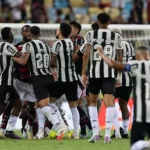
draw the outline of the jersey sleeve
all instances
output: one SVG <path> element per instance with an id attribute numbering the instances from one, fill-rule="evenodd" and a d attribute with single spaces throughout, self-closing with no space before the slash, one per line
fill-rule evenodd
<path id="1" fill-rule="evenodd" d="M 81 57 L 84 55 L 85 51 L 85 47 L 86 43 L 84 43 L 77 52 L 77 54 L 80 58 Z"/>
<path id="2" fill-rule="evenodd" d="M 23 53 L 27 52 L 30 53 L 31 49 L 31 45 L 28 41 L 28 43 L 24 44 L 21 52 Z"/>
<path id="3" fill-rule="evenodd" d="M 118 33 L 116 45 L 116 50 L 122 50 L 123 48 L 122 39 L 120 35 Z"/>
<path id="4" fill-rule="evenodd" d="M 133 61 L 128 61 L 127 65 L 126 63 L 125 66 L 125 71 L 130 71 L 132 74 L 133 76 L 135 74 L 137 69 L 138 65 L 137 61 L 135 61 L 131 60 Z"/>
<path id="5" fill-rule="evenodd" d="M 86 33 L 85 38 L 85 43 L 91 44 L 92 46 L 92 31 L 90 31 Z"/>
<path id="6" fill-rule="evenodd" d="M 11 56 L 15 56 L 16 53 L 18 53 L 18 51 L 16 47 L 14 45 L 10 44 L 6 46 L 6 49 L 3 54 Z"/>
<path id="7" fill-rule="evenodd" d="M 61 45 L 60 41 L 58 41 L 54 43 L 52 47 L 52 53 L 58 54 L 60 49 Z"/>

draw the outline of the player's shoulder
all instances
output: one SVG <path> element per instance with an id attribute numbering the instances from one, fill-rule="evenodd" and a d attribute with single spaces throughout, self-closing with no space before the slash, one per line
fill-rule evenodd
<path id="1" fill-rule="evenodd" d="M 141 63 L 140 61 L 136 60 L 132 60 L 127 62 L 129 63 L 127 64 L 133 65 Z"/>

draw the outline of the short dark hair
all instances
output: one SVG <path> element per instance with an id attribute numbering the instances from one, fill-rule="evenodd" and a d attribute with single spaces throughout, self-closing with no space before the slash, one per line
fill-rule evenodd
<path id="1" fill-rule="evenodd" d="M 110 16 L 106 13 L 101 13 L 97 15 L 97 17 L 98 21 L 102 24 L 106 24 L 109 23 L 110 19 L 111 20 Z"/>
<path id="2" fill-rule="evenodd" d="M 37 26 L 32 26 L 31 28 L 30 26 L 30 31 L 34 36 L 38 36 L 40 33 L 40 28 Z"/>
<path id="3" fill-rule="evenodd" d="M 143 51 L 148 51 L 148 48 L 144 46 L 140 46 L 136 48 L 138 49 L 136 50 Z"/>
<path id="4" fill-rule="evenodd" d="M 79 30 L 78 33 L 79 34 L 81 30 L 82 26 L 81 28 L 81 24 L 76 21 L 71 21 L 70 24 L 71 25 L 78 29 Z"/>
<path id="5" fill-rule="evenodd" d="M 60 30 L 62 34 L 63 37 L 68 38 L 69 34 L 70 36 L 71 30 L 71 26 L 69 24 L 65 23 L 61 23 L 60 26 Z"/>
<path id="6" fill-rule="evenodd" d="M 26 28 L 30 28 L 32 26 L 28 25 L 24 25 L 21 30 L 23 31 L 25 27 Z"/>
<path id="7" fill-rule="evenodd" d="M 9 27 L 4 27 L 1 31 L 1 36 L 3 40 L 8 40 L 10 35 L 11 28 Z"/>
<path id="8" fill-rule="evenodd" d="M 91 26 L 92 30 L 98 30 L 99 28 L 99 26 L 97 22 L 94 22 Z"/>

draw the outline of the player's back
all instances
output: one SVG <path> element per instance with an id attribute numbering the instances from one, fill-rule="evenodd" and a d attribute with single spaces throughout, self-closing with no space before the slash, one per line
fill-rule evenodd
<path id="1" fill-rule="evenodd" d="M 15 47 L 11 44 L 7 42 L 1 42 L 0 45 L 0 85 L 12 85 L 13 77 L 12 73 L 13 69 L 13 63 L 14 65 L 12 57 L 13 56 L 15 55 L 17 51 Z"/>
<path id="2" fill-rule="evenodd" d="M 50 67 L 50 63 L 51 57 L 50 50 L 49 46 L 42 42 L 43 41 L 37 40 L 31 40 L 33 41 L 29 42 L 25 45 L 26 49 L 29 49 L 30 54 L 29 63 L 30 68 L 31 76 L 47 75 L 51 75 Z"/>
<path id="3" fill-rule="evenodd" d="M 110 68 L 101 58 L 96 48 L 95 47 L 97 44 L 102 46 L 104 50 L 105 55 L 106 55 L 110 58 L 114 60 L 115 60 L 117 52 L 117 50 L 122 49 L 121 38 L 119 34 L 113 32 L 108 29 L 100 29 L 98 30 L 90 31 L 87 33 L 85 38 L 86 42 L 92 45 L 92 48 L 90 52 L 90 77 L 93 78 L 115 78 L 115 73 L 114 69 Z"/>
<path id="4" fill-rule="evenodd" d="M 59 48 L 57 60 L 58 72 L 58 79 L 59 81 L 68 82 L 77 80 L 75 69 L 75 65 L 73 61 L 72 60 L 72 56 L 74 51 L 74 47 L 72 42 L 70 38 L 66 39 L 58 41 L 59 45 L 60 43 L 60 48 Z"/>
<path id="5" fill-rule="evenodd" d="M 141 61 L 132 61 L 128 62 L 131 66 L 131 70 L 133 78 L 133 85 L 134 103 L 134 119 L 138 122 L 145 122 L 150 123 L 150 104 L 150 61 L 143 60 Z"/>

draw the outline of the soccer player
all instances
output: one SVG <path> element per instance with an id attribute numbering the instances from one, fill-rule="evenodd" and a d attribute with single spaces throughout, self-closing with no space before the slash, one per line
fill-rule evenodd
<path id="1" fill-rule="evenodd" d="M 23 65 L 27 64 L 28 61 L 29 63 L 31 77 L 31 81 L 33 85 L 33 89 L 38 103 L 37 105 L 39 106 L 41 111 L 48 120 L 55 126 L 58 131 L 58 138 L 61 139 L 63 134 L 65 130 L 63 126 L 60 123 L 56 115 L 52 109 L 49 105 L 50 98 L 52 87 L 53 89 L 54 80 L 53 76 L 50 70 L 50 66 L 49 65 L 51 60 L 50 49 L 48 46 L 41 41 L 39 40 L 40 34 L 40 28 L 36 26 L 32 26 L 30 29 L 30 35 L 32 39 L 32 41 L 25 44 L 24 45 L 22 51 L 22 56 L 19 58 L 14 58 L 15 61 L 20 64 Z M 40 133 L 42 138 L 45 132 L 43 131 Z"/>
<path id="2" fill-rule="evenodd" d="M 20 55 L 15 47 L 11 44 L 13 41 L 13 35 L 11 29 L 12 28 L 6 27 L 1 30 L 1 36 L 4 42 L 1 42 L 0 45 L 0 74 L 1 72 L 0 81 L 0 115 L 2 114 L 5 108 L 5 107 L 8 103 L 12 103 L 13 107 L 12 111 L 7 124 L 5 136 L 3 132 L 0 132 L 0 137 L 4 137 L 15 139 L 20 139 L 20 137 L 16 135 L 13 131 L 16 123 L 17 121 L 18 116 L 21 109 L 21 102 L 19 98 L 19 96 L 13 85 L 13 59 L 12 57 L 14 56 L 19 57 Z"/>
<path id="3" fill-rule="evenodd" d="M 86 86 L 87 79 L 87 75 L 86 75 L 88 63 L 89 63 L 89 67 L 88 71 L 89 77 L 89 83 L 88 87 L 89 89 L 90 103 L 89 112 L 92 126 L 93 130 L 93 135 L 89 141 L 90 142 L 95 142 L 100 139 L 99 138 L 99 128 L 97 107 L 97 98 L 98 100 L 100 90 L 101 90 L 104 96 L 104 101 L 106 108 L 106 130 L 105 134 L 104 143 L 110 143 L 111 141 L 110 134 L 113 121 L 114 117 L 116 116 L 117 112 L 116 108 L 114 104 L 115 86 L 116 81 L 115 80 L 115 70 L 109 67 L 99 56 L 97 50 L 93 47 L 97 44 L 101 44 L 104 49 L 106 55 L 111 58 L 115 59 L 117 55 L 120 62 L 122 57 L 121 52 L 122 48 L 120 35 L 109 30 L 108 29 L 108 25 L 110 21 L 110 17 L 108 14 L 104 13 L 100 13 L 97 17 L 99 24 L 99 28 L 98 30 L 90 31 L 86 34 L 85 40 L 85 47 L 84 51 L 85 51 L 83 59 L 82 78 L 84 83 Z M 117 129 L 116 133 L 116 137 L 119 139 L 120 135 L 119 129 Z"/>
<path id="4" fill-rule="evenodd" d="M 28 123 L 27 134 L 29 139 L 32 139 L 33 137 L 33 128 L 35 133 L 37 132 L 36 114 L 36 112 L 34 108 L 36 100 L 36 98 L 33 89 L 32 82 L 31 82 L 29 66 L 28 64 L 24 65 L 21 65 L 17 63 L 15 63 L 15 80 L 14 85 L 19 95 L 21 100 L 23 101 L 23 105 L 22 109 L 20 116 L 20 117 L 22 120 L 22 125 L 23 125 L 21 130 L 22 130 L 24 136 L 27 136 L 25 135 L 26 131 L 25 126 L 28 119 Z M 24 44 L 30 41 L 31 41 L 31 37 L 29 32 L 30 26 L 28 25 L 24 25 L 21 30 L 21 34 L 23 38 L 22 41 L 15 45 L 18 51 L 21 52 Z M 24 112 L 26 111 L 26 108 L 27 107 L 28 107 L 28 112 Z M 25 107 L 24 105 L 26 105 L 27 106 Z M 27 117 L 26 115 L 27 113 Z M 34 125 L 34 129 L 33 127 Z M 44 122 L 43 123 L 44 125 Z"/>
<path id="5" fill-rule="evenodd" d="M 131 136 L 130 140 L 131 144 L 131 150 L 142 150 L 150 147 L 150 142 L 146 141 L 144 141 L 144 138 L 146 134 L 150 135 L 150 108 L 150 102 L 149 104 L 150 98 L 150 76 L 149 78 L 150 73 L 150 69 L 149 52 L 147 48 L 143 46 L 137 48 L 136 53 L 136 60 L 134 61 L 128 61 L 127 64 L 125 64 L 119 63 L 105 56 L 104 52 L 101 46 L 97 46 L 97 49 L 101 58 L 112 68 L 122 71 L 129 71 L 132 73 L 133 83 L 133 87 L 134 107 L 134 114 L 133 118 L 134 118 L 131 132 Z"/>
<path id="6" fill-rule="evenodd" d="M 75 62 L 75 68 L 77 75 L 78 81 L 77 79 L 78 87 L 78 108 L 77 106 L 80 116 L 80 125 L 81 129 L 80 136 L 82 138 L 87 138 L 91 136 L 92 132 L 91 122 L 90 121 L 83 109 L 82 106 L 83 98 L 85 98 L 86 94 L 86 89 L 82 82 L 81 71 L 82 73 L 82 58 L 80 58 L 76 61 Z M 71 23 L 70 21 L 71 28 L 72 28 L 70 36 L 69 36 L 72 40 L 74 47 L 74 52 L 76 53 L 77 50 L 83 45 L 84 41 L 83 37 L 79 35 L 81 30 L 81 26 L 78 22 L 74 21 L 72 21 Z M 88 126 L 89 130 L 86 136 L 86 125 Z"/>
<path id="7" fill-rule="evenodd" d="M 74 133 L 73 135 L 74 139 L 79 139 L 79 113 L 77 109 L 77 99 L 78 101 L 77 94 L 77 77 L 74 64 L 72 61 L 72 56 L 74 51 L 74 47 L 72 42 L 70 38 L 68 38 L 71 32 L 71 27 L 69 24 L 65 23 L 61 23 L 59 29 L 57 30 L 56 37 L 58 40 L 53 44 L 52 51 L 52 56 L 51 67 L 56 67 L 56 59 L 57 61 L 58 76 L 58 80 L 56 83 L 56 89 L 53 90 L 52 95 L 53 93 L 52 97 L 59 99 L 64 93 L 68 101 L 72 114 L 73 117 Z"/>
<path id="8" fill-rule="evenodd" d="M 118 73 L 117 82 L 118 80 L 117 86 L 115 92 L 115 97 L 118 98 L 120 107 L 122 113 L 122 117 L 123 121 L 122 120 L 123 127 L 123 132 L 120 131 L 122 138 L 129 138 L 128 135 L 128 131 L 129 115 L 129 111 L 127 105 L 129 99 L 131 94 L 132 88 L 132 77 L 130 72 L 120 72 L 122 73 Z M 135 59 L 135 51 L 132 45 L 128 42 L 123 40 L 122 42 L 123 48 L 123 54 L 122 52 L 123 58 L 123 62 L 124 64 L 127 63 L 127 62 Z M 116 28 L 112 28 L 111 31 L 118 33 L 122 36 L 122 31 L 120 29 Z M 111 137 L 115 137 L 115 135 Z M 122 128 L 120 128 L 121 129 L 122 131 Z"/>

